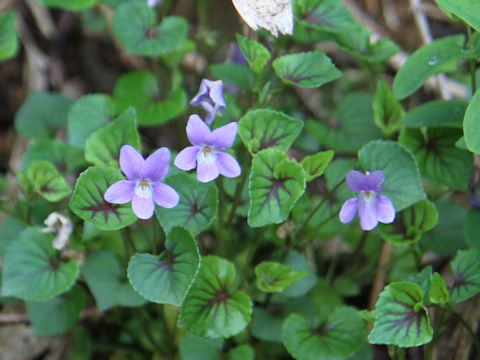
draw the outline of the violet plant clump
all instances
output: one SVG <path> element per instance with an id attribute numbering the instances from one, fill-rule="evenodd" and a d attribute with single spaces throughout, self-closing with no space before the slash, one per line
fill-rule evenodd
<path id="1" fill-rule="evenodd" d="M 384 189 L 382 185 L 385 180 L 385 176 L 381 170 L 370 173 L 363 174 L 357 171 L 353 170 L 347 173 L 346 182 L 351 191 L 355 192 L 359 192 L 359 195 L 346 201 L 343 205 L 339 214 L 340 221 L 343 223 L 348 223 L 352 221 L 358 211 L 361 228 L 368 231 L 373 229 L 381 222 L 387 224 L 392 223 L 395 218 L 395 209 L 392 203 L 388 197 L 379 193 Z"/>
<path id="2" fill-rule="evenodd" d="M 107 0 L 32 0 L 24 7 L 13 1 L 0 2 L 0 83 L 5 84 L 0 102 L 0 326 L 8 330 L 22 321 L 25 354 L 47 354 L 34 337 L 56 337 L 72 359 L 264 360 L 363 359 L 453 359 L 457 354 L 451 350 L 463 346 L 466 360 L 479 357 L 477 318 L 460 303 L 475 303 L 480 295 L 479 168 L 476 158 L 480 153 L 480 94 L 477 74 L 480 3 L 473 1 L 436 0 L 429 9 L 419 7 L 412 16 L 425 16 L 417 33 L 424 34 L 429 23 L 438 30 L 439 20 L 430 16 L 443 10 L 442 35 L 416 49 L 387 22 L 378 23 L 392 38 L 379 38 L 355 15 L 365 12 L 375 22 L 380 16 L 361 1 L 353 14 L 343 1 L 311 0 L 217 1 Z M 15 342 L 2 343 L 0 334 L 0 359 L 22 357 Z M 409 15 L 408 2 L 397 1 L 394 11 Z M 414 38 L 417 29 L 400 15 L 398 19 Z M 392 55 L 409 53 L 400 69 Z M 31 14 L 35 1 L 42 3 L 40 17 Z M 429 76 L 441 73 L 443 81 L 427 81 Z M 53 56 L 54 62 L 34 61 Z"/>

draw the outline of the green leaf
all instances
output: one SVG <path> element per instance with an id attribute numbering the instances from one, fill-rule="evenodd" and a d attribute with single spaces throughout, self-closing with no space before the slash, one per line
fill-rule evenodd
<path id="1" fill-rule="evenodd" d="M 19 45 L 18 35 L 16 31 L 15 24 L 16 13 L 12 11 L 8 11 L 0 14 L 0 61 L 9 59 L 15 56 L 18 51 Z"/>
<path id="2" fill-rule="evenodd" d="M 223 339 L 207 339 L 202 337 L 196 336 L 192 334 L 187 332 L 180 342 L 179 349 L 180 356 L 180 360 L 218 360 L 219 358 L 220 352 L 223 346 Z"/>
<path id="3" fill-rule="evenodd" d="M 439 216 L 437 225 L 430 231 L 422 235 L 421 243 L 420 244 L 422 249 L 426 249 L 447 257 L 455 255 L 458 249 L 466 247 L 466 242 L 463 234 L 467 211 L 464 206 L 459 205 L 450 199 L 441 199 L 435 203 Z M 455 238 L 455 242 L 451 240 Z"/>
<path id="4" fill-rule="evenodd" d="M 469 150 L 477 154 L 480 154 L 480 91 L 476 91 L 471 100 L 467 108 L 464 119 L 463 126 L 464 135 L 466 144 Z"/>
<path id="5" fill-rule="evenodd" d="M 357 311 L 352 308 L 346 307 L 337 307 L 335 311 L 330 315 L 325 323 L 317 329 L 311 328 L 305 318 L 297 314 L 292 314 L 283 322 L 282 331 L 283 342 L 290 354 L 297 360 L 316 360 L 320 358 L 324 359 L 339 360 L 347 358 L 358 350 L 364 344 L 366 332 L 365 322 L 358 316 Z"/>
<path id="6" fill-rule="evenodd" d="M 28 167 L 36 161 L 42 160 L 50 162 L 59 172 L 66 173 L 72 173 L 79 169 L 78 168 L 83 167 L 86 163 L 83 157 L 83 150 L 65 143 L 59 140 L 53 139 L 38 139 L 35 143 L 29 146 L 22 158 L 22 161 L 20 165 L 20 171 L 25 172 L 27 171 Z"/>
<path id="7" fill-rule="evenodd" d="M 305 171 L 307 181 L 310 181 L 322 175 L 333 158 L 334 154 L 334 150 L 326 150 L 328 151 L 319 152 L 315 154 L 307 156 L 301 161 L 301 163 Z"/>
<path id="8" fill-rule="evenodd" d="M 393 85 L 393 93 L 398 99 L 402 99 L 410 95 L 415 91 L 432 75 L 436 73 L 441 72 L 445 65 L 458 60 L 469 57 L 469 51 L 464 51 L 464 35 L 460 35 L 449 36 L 436 40 L 429 44 L 422 46 L 410 56 L 398 72 L 395 77 Z"/>
<path id="9" fill-rule="evenodd" d="M 94 297 L 99 310 L 104 311 L 115 306 L 121 306 L 134 307 L 143 305 L 146 301 L 135 292 L 128 281 L 126 276 L 126 272 L 120 266 L 117 259 L 111 252 L 105 251 L 99 251 L 94 253 L 89 254 L 83 264 L 81 270 L 86 282 Z"/>
<path id="10" fill-rule="evenodd" d="M 228 359 L 231 360 L 254 360 L 255 356 L 254 350 L 251 346 L 246 344 L 242 344 L 242 345 L 237 346 L 229 351 Z"/>
<path id="11" fill-rule="evenodd" d="M 306 271 L 307 275 L 298 280 L 285 289 L 283 294 L 289 297 L 299 297 L 304 295 L 314 287 L 317 282 L 317 277 L 310 264 L 306 258 L 303 255 L 296 251 L 290 251 L 285 261 L 285 265 L 295 270 L 304 273 Z"/>
<path id="12" fill-rule="evenodd" d="M 140 147 L 140 139 L 136 124 L 136 114 L 134 108 L 129 108 L 122 113 L 116 120 L 104 126 L 90 135 L 85 142 L 85 159 L 91 163 L 98 165 L 118 166 L 119 156 L 121 147 L 127 144 L 139 149 Z"/>
<path id="13" fill-rule="evenodd" d="M 399 140 L 402 144 L 409 148 L 415 155 L 421 171 L 422 177 L 439 184 L 445 185 L 458 190 L 466 190 L 473 172 L 473 160 L 471 152 L 459 149 L 455 145 L 456 141 L 461 137 L 462 133 L 461 129 L 443 128 L 427 128 L 424 133 L 420 129 L 406 128 L 400 135 Z"/>
<path id="14" fill-rule="evenodd" d="M 291 117 L 281 112 L 265 109 L 258 109 L 249 112 L 240 119 L 238 133 L 248 150 L 253 154 L 265 149 L 270 148 L 278 149 L 283 152 L 287 151 L 293 142 L 301 132 L 303 125 L 303 121 Z"/>
<path id="15" fill-rule="evenodd" d="M 317 87 L 342 77 L 342 72 L 336 68 L 329 57 L 325 53 L 318 51 L 285 55 L 274 60 L 272 65 L 277 76 L 281 78 L 283 82 L 287 84 L 310 88 Z"/>
<path id="16" fill-rule="evenodd" d="M 97 0 L 67 0 L 69 1 L 63 0 L 38 0 L 46 6 L 51 7 L 62 8 L 67 10 L 71 10 L 75 11 L 85 9 L 94 5 L 99 1 Z"/>
<path id="17" fill-rule="evenodd" d="M 425 297 L 430 291 L 431 282 L 432 278 L 432 266 L 428 265 L 421 271 L 417 273 L 412 276 L 410 276 L 403 280 L 405 282 L 413 283 L 418 285 L 421 289 Z"/>
<path id="18" fill-rule="evenodd" d="M 19 233 L 26 228 L 26 225 L 15 218 L 10 216 L 6 216 L 8 217 L 4 217 L 0 223 L 0 258 L 4 258 L 4 254 L 6 249 L 11 242 L 15 240 Z"/>
<path id="19" fill-rule="evenodd" d="M 262 72 L 264 68 L 267 64 L 271 56 L 269 51 L 260 43 L 256 41 L 249 39 L 238 34 L 236 36 L 237 42 L 242 53 L 245 57 L 249 65 L 250 69 L 254 72 L 258 74 Z"/>
<path id="20" fill-rule="evenodd" d="M 361 149 L 358 154 L 360 166 L 366 171 L 372 172 L 378 170 L 382 170 L 385 176 L 384 188 L 382 194 L 388 196 L 394 205 L 397 212 L 398 212 L 419 201 L 425 198 L 425 194 L 420 181 L 417 165 L 413 156 L 406 148 L 397 143 L 389 141 L 372 141 Z"/>
<path id="21" fill-rule="evenodd" d="M 250 178 L 249 194 L 250 198 L 250 206 L 248 216 L 248 224 L 252 227 L 259 227 L 273 223 L 280 223 L 286 219 L 295 203 L 305 190 L 305 174 L 302 166 L 288 159 L 286 155 L 277 150 L 271 149 L 265 149 L 253 156 Z"/>
<path id="22" fill-rule="evenodd" d="M 431 327 L 427 309 L 422 305 L 423 299 L 423 293 L 419 286 L 415 284 L 399 282 L 388 285 L 380 294 L 375 309 L 376 318 L 374 326 L 368 337 L 370 344 L 379 344 L 396 345 L 402 347 L 412 347 L 422 345 L 428 343 L 432 340 L 433 330 Z"/>
<path id="23" fill-rule="evenodd" d="M 449 293 L 446 284 L 441 275 L 435 272 L 432 277 L 430 289 L 429 294 L 429 298 L 432 303 L 437 304 L 444 304 L 449 302 Z"/>
<path id="24" fill-rule="evenodd" d="M 253 87 L 254 83 L 254 75 L 252 71 L 247 67 L 243 65 L 235 63 L 224 63 L 215 64 L 210 66 L 210 70 L 215 78 L 219 79 L 226 83 L 231 84 L 250 91 Z"/>
<path id="25" fill-rule="evenodd" d="M 34 335 L 39 336 L 48 336 L 57 335 L 63 333 L 73 325 L 78 319 L 85 305 L 85 293 L 80 287 L 73 287 L 69 292 L 43 302 L 26 302 L 27 308 L 30 321 L 32 325 Z"/>
<path id="26" fill-rule="evenodd" d="M 146 126 L 157 125 L 165 123 L 173 119 L 182 113 L 186 107 L 187 102 L 185 93 L 183 89 L 179 89 L 168 93 L 160 88 L 157 79 L 153 73 L 146 71 L 135 71 L 123 75 L 118 81 L 114 90 L 114 100 L 115 108 L 118 113 L 125 111 L 128 107 L 133 106 L 137 112 L 138 120 L 138 124 Z"/>
<path id="27" fill-rule="evenodd" d="M 55 202 L 67 197 L 72 191 L 72 190 L 64 178 L 60 175 L 52 164 L 47 161 L 36 161 L 30 165 L 27 172 L 27 176 L 29 180 L 33 185 L 38 194 L 39 194 L 48 201 Z"/>
<path id="28" fill-rule="evenodd" d="M 373 103 L 374 119 L 375 123 L 382 131 L 384 135 L 388 138 L 400 129 L 402 125 L 402 121 L 405 115 L 405 111 L 399 101 L 394 96 L 386 82 L 383 79 L 378 82 L 377 86 L 376 95 Z"/>
<path id="29" fill-rule="evenodd" d="M 310 119 L 306 123 L 306 131 L 315 137 L 323 147 L 332 149 L 341 152 L 351 153 L 355 152 L 368 142 L 382 137 L 382 133 L 375 124 L 373 120 L 373 116 L 372 99 L 369 95 L 361 93 L 351 93 L 343 97 L 339 103 L 336 111 L 332 116 L 328 123 Z"/>
<path id="30" fill-rule="evenodd" d="M 461 302 L 479 293 L 480 293 L 480 248 L 470 248 L 472 249 L 458 251 L 454 259 L 451 263 L 451 267 L 454 275 L 454 281 L 450 291 L 450 299 L 455 302 Z"/>
<path id="31" fill-rule="evenodd" d="M 468 103 L 469 102 L 458 100 L 434 100 L 421 105 L 408 112 L 403 121 L 404 125 L 408 127 L 418 128 L 423 127 L 437 127 L 462 128 L 462 124 L 464 116 Z"/>
<path id="32" fill-rule="evenodd" d="M 180 311 L 178 325 L 196 335 L 209 338 L 227 338 L 237 334 L 243 330 L 249 322 L 252 309 L 252 305 L 248 296 L 240 291 L 235 291 L 234 287 L 236 275 L 234 265 L 230 262 L 219 257 L 210 255 L 203 258 L 199 273 L 187 294 Z"/>
<path id="33" fill-rule="evenodd" d="M 197 273 L 200 263 L 200 257 L 196 243 L 191 234 L 181 227 L 175 227 L 168 233 L 165 244 L 165 251 L 158 256 L 147 254 L 136 254 L 131 257 L 128 268 L 128 278 L 134 289 L 142 296 L 150 301 L 158 303 L 169 304 L 180 306 Z"/>
<path id="34" fill-rule="evenodd" d="M 120 180 L 124 180 L 124 178 L 119 170 L 110 167 L 100 166 L 90 167 L 79 176 L 70 202 L 70 207 L 75 214 L 86 221 L 91 223 L 101 230 L 117 230 L 125 227 L 135 222 L 137 218 L 133 212 L 130 204 L 125 204 L 121 205 L 108 203 L 103 197 L 108 187 Z"/>
<path id="35" fill-rule="evenodd" d="M 253 310 L 251 326 L 251 331 L 253 336 L 261 340 L 271 342 L 282 343 L 282 338 L 281 329 L 284 318 L 281 317 L 276 314 L 275 315 L 268 311 L 256 306 Z"/>
<path id="36" fill-rule="evenodd" d="M 74 283 L 79 273 L 78 264 L 73 260 L 66 262 L 61 261 L 57 251 L 52 246 L 53 234 L 42 233 L 32 228 L 28 228 L 19 234 L 18 239 L 10 244 L 5 252 L 2 276 L 2 296 L 12 296 L 31 301 L 40 301 L 47 300 L 68 290 Z"/>
<path id="37" fill-rule="evenodd" d="M 393 224 L 379 224 L 379 230 L 382 238 L 396 245 L 402 245 L 418 241 L 422 233 L 430 230 L 438 223 L 438 213 L 433 203 L 426 199 L 424 199 L 398 213 Z"/>
<path id="38" fill-rule="evenodd" d="M 68 131 L 69 143 L 76 146 L 83 147 L 87 139 L 90 135 L 113 119 L 115 114 L 112 100 L 108 95 L 98 94 L 91 95 L 86 95 L 77 100 L 72 106 L 68 114 Z"/>
<path id="39" fill-rule="evenodd" d="M 15 127 L 18 133 L 25 137 L 33 139 L 50 137 L 54 136 L 56 130 L 65 127 L 69 109 L 73 103 L 73 99 L 58 94 L 34 91 L 30 92 L 26 100 L 22 105 L 16 115 L 15 120 Z"/>
<path id="40" fill-rule="evenodd" d="M 182 226 L 194 236 L 207 228 L 215 215 L 217 210 L 218 200 L 218 190 L 214 183 L 201 183 L 195 178 L 186 173 L 179 173 L 166 178 L 165 183 L 174 187 L 180 197 L 178 205 L 173 208 L 169 209 L 161 207 L 157 207 L 156 212 L 156 216 L 165 232 L 168 233 L 174 226 Z"/>
<path id="41" fill-rule="evenodd" d="M 149 7 L 147 3 L 142 1 L 135 1 L 121 4 L 116 8 L 113 19 L 113 30 L 116 37 L 129 53 L 133 54 L 153 57 L 169 53 L 177 49 L 186 37 L 188 28 L 188 24 L 186 20 L 176 16 L 163 17 L 162 22 L 157 26 L 156 21 L 155 9 Z"/>
<path id="42" fill-rule="evenodd" d="M 480 21 L 477 16 L 480 11 L 480 4 L 475 0 L 436 0 L 439 6 L 446 10 L 451 12 L 460 18 L 476 30 L 480 32 Z"/>
<path id="43" fill-rule="evenodd" d="M 465 236 L 470 247 L 480 247 L 480 227 L 478 226 L 480 223 L 480 209 L 472 207 L 467 216 L 464 230 Z"/>
<path id="44" fill-rule="evenodd" d="M 308 272 L 302 271 L 298 271 L 280 263 L 264 261 L 257 265 L 255 269 L 257 287 L 264 292 L 282 292 L 286 288 L 298 280 L 306 276 Z"/>

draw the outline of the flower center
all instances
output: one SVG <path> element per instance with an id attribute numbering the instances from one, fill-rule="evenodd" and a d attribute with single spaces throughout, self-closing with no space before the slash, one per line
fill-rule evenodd
<path id="1" fill-rule="evenodd" d="M 203 149 L 203 153 L 205 154 L 206 157 L 211 151 L 212 153 L 212 150 L 209 146 L 205 146 Z"/>
<path id="2" fill-rule="evenodd" d="M 150 181 L 147 179 L 142 179 L 138 181 L 137 180 L 134 191 L 136 195 L 143 198 L 152 197 L 153 190 L 151 186 Z"/>

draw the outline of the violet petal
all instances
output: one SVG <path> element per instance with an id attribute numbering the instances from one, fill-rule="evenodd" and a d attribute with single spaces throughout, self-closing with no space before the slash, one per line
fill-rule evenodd
<path id="1" fill-rule="evenodd" d="M 391 201 L 387 196 L 380 194 L 376 194 L 377 199 L 376 208 L 376 212 L 377 218 L 380 222 L 388 224 L 393 222 L 395 218 L 395 209 Z"/>
<path id="2" fill-rule="evenodd" d="M 160 206 L 167 208 L 173 208 L 178 204 L 179 200 L 179 196 L 177 192 L 170 186 L 166 184 L 156 182 L 158 183 L 152 183 L 153 191 L 153 197 L 156 203 Z"/>
<path id="3" fill-rule="evenodd" d="M 164 179 L 169 169 L 170 164 L 171 156 L 169 149 L 165 147 L 162 147 L 150 155 L 144 162 L 142 174 L 142 178 L 148 179 L 152 181 L 158 181 Z"/>
<path id="4" fill-rule="evenodd" d="M 238 130 L 238 123 L 232 122 L 228 124 L 218 128 L 214 130 L 211 134 L 211 145 L 213 145 L 216 150 L 223 150 L 232 146 L 235 140 L 236 135 Z"/>
<path id="5" fill-rule="evenodd" d="M 366 185 L 367 183 L 366 179 L 366 175 L 360 172 L 355 170 L 352 170 L 347 173 L 346 180 L 347 184 L 351 191 L 355 192 L 366 191 L 370 191 L 368 190 Z"/>
<path id="6" fill-rule="evenodd" d="M 209 89 L 206 82 L 207 79 L 203 79 L 201 82 L 200 87 L 198 93 L 194 96 L 190 102 L 191 105 L 195 106 L 199 106 L 202 100 L 206 97 L 208 97 L 208 93 Z"/>
<path id="7" fill-rule="evenodd" d="M 339 214 L 339 218 L 342 223 L 348 223 L 352 221 L 355 216 L 357 210 L 358 204 L 358 197 L 354 197 L 345 201 L 345 203 L 343 204 Z"/>
<path id="8" fill-rule="evenodd" d="M 188 139 L 193 145 L 200 146 L 208 144 L 210 139 L 211 133 L 209 128 L 197 114 L 192 114 L 189 118 L 186 129 Z"/>
<path id="9" fill-rule="evenodd" d="M 197 156 L 199 151 L 200 151 L 199 147 L 195 146 L 189 146 L 180 151 L 177 155 L 174 161 L 174 165 L 180 169 L 187 171 L 194 169 L 197 165 Z"/>
<path id="10" fill-rule="evenodd" d="M 120 166 L 127 179 L 132 180 L 140 179 L 142 176 L 142 169 L 144 161 L 142 156 L 133 146 L 129 145 L 123 145 L 120 150 L 120 154 L 119 159 Z"/>
<path id="11" fill-rule="evenodd" d="M 104 198 L 107 202 L 115 204 L 123 204 L 127 203 L 131 201 L 134 195 L 135 182 L 127 180 L 120 180 L 108 187 L 104 195 Z"/>
<path id="12" fill-rule="evenodd" d="M 371 230 L 377 226 L 378 222 L 376 210 L 376 200 L 371 198 L 367 199 L 360 195 L 358 203 L 358 212 L 359 216 L 360 224 L 363 230 L 367 230 L 367 231 Z M 373 194 L 369 196 L 374 196 Z"/>
<path id="13" fill-rule="evenodd" d="M 199 152 L 197 158 L 197 179 L 201 182 L 208 182 L 213 180 L 219 176 L 219 170 L 216 159 L 215 154 L 211 153 L 207 155 L 203 152 Z"/>
<path id="14" fill-rule="evenodd" d="M 217 162 L 219 173 L 224 176 L 231 178 L 239 176 L 241 173 L 241 169 L 239 164 L 233 156 L 228 153 L 224 152 L 216 152 Z"/>
<path id="15" fill-rule="evenodd" d="M 132 208 L 136 216 L 141 219 L 149 219 L 153 216 L 154 212 L 154 206 L 153 199 L 150 197 L 140 197 L 136 195 L 135 195 L 132 200 Z"/>
<path id="16" fill-rule="evenodd" d="M 366 176 L 365 181 L 365 186 L 369 188 L 364 191 L 373 191 L 378 192 L 383 190 L 383 186 L 381 185 L 385 182 L 385 177 L 383 171 L 379 170 L 378 170 L 371 173 L 364 175 Z"/>

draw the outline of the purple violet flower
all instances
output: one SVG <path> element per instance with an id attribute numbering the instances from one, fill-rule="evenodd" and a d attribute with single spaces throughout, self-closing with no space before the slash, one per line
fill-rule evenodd
<path id="1" fill-rule="evenodd" d="M 136 216 L 141 219 L 148 219 L 153 216 L 155 207 L 154 202 L 160 206 L 167 208 L 175 207 L 179 201 L 179 194 L 170 186 L 161 182 L 168 172 L 171 158 L 169 149 L 165 147 L 158 149 L 145 160 L 139 152 L 131 145 L 124 145 L 120 150 L 119 162 L 121 168 L 127 179 L 118 181 L 110 186 L 104 194 L 104 199 L 108 202 L 118 204 L 124 204 L 131 201 L 133 210 Z"/>
<path id="2" fill-rule="evenodd" d="M 206 124 L 210 126 L 212 124 L 217 112 L 225 108 L 226 104 L 223 95 L 223 82 L 220 80 L 214 81 L 206 79 L 202 79 L 199 91 L 194 97 L 191 101 L 190 104 L 194 106 L 202 106 L 206 112 Z"/>
<path id="3" fill-rule="evenodd" d="M 174 163 L 179 168 L 186 171 L 197 168 L 197 179 L 201 182 L 209 182 L 221 175 L 228 177 L 236 177 L 240 175 L 241 169 L 236 159 L 228 153 L 221 151 L 232 146 L 236 137 L 238 125 L 235 121 L 211 131 L 208 127 L 197 114 L 192 114 L 189 119 L 186 128 L 187 136 L 192 145 L 182 150 L 176 157 Z"/>
<path id="4" fill-rule="evenodd" d="M 148 6 L 152 7 L 153 8 L 157 6 L 161 3 L 162 0 L 147 0 Z"/>
<path id="5" fill-rule="evenodd" d="M 378 222 L 387 223 L 392 223 L 395 218 L 395 209 L 390 199 L 386 196 L 379 193 L 383 188 L 383 183 L 385 179 L 384 173 L 380 170 L 369 173 L 363 174 L 357 171 L 353 170 L 347 174 L 346 180 L 347 184 L 351 191 L 360 193 L 357 197 L 351 198 L 344 203 L 339 214 L 340 221 L 343 223 L 348 223 L 353 220 L 358 209 L 360 224 L 363 230 L 373 230 L 378 224 Z"/>

